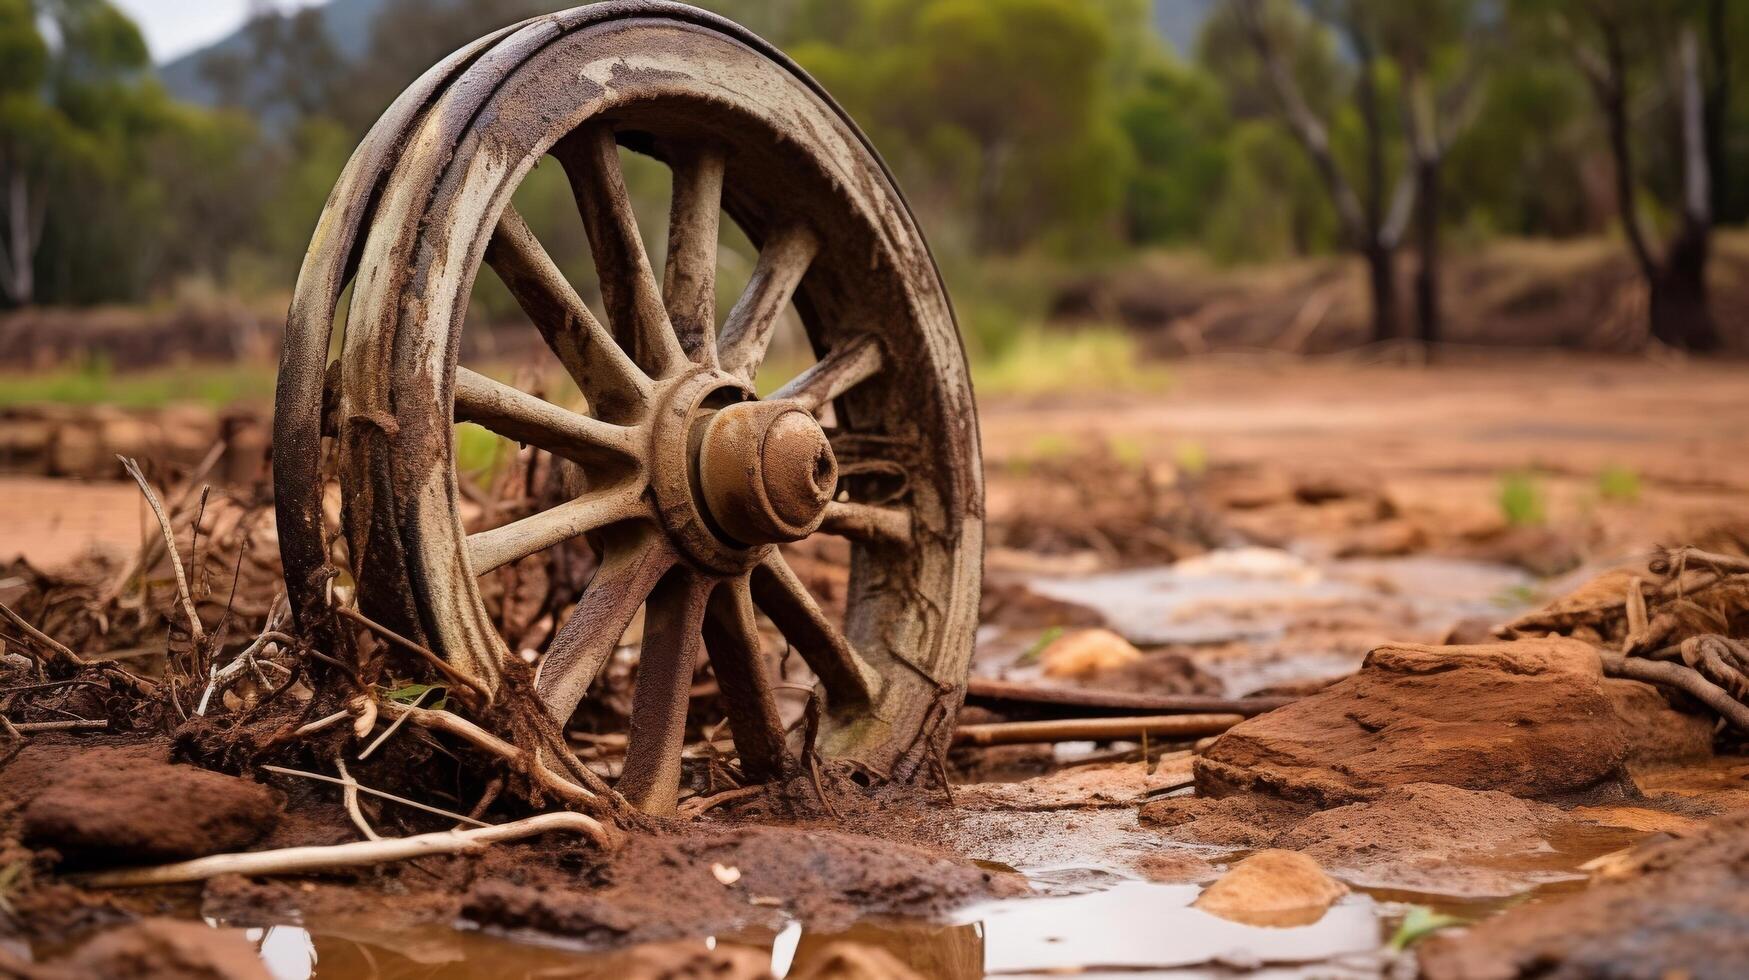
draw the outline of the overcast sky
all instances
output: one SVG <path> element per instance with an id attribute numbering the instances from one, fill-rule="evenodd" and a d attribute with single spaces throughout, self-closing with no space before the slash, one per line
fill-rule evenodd
<path id="1" fill-rule="evenodd" d="M 155 61 L 162 63 L 221 39 L 243 23 L 251 5 L 249 0 L 112 0 L 115 5 L 131 16 L 142 29 Z M 281 0 L 272 5 L 282 8 L 320 3 L 325 0 Z"/>

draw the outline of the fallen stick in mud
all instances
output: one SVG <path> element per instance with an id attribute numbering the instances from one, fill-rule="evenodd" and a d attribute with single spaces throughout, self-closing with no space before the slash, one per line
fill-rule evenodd
<path id="1" fill-rule="evenodd" d="M 1164 695 L 1031 684 L 982 678 L 968 680 L 965 704 L 997 710 L 1008 715 L 1021 714 L 1031 718 L 1073 718 L 1167 714 L 1237 714 L 1248 717 L 1267 712 L 1294 702 L 1297 698 L 1280 696 L 1231 698 L 1196 695 Z"/>
<path id="2" fill-rule="evenodd" d="M 542 814 L 504 824 L 469 830 L 450 830 L 402 838 L 388 838 L 324 846 L 294 847 L 274 850 L 216 855 L 154 867 L 134 868 L 72 876 L 82 886 L 110 888 L 151 886 L 201 881 L 225 874 L 257 875 L 302 873 L 373 865 L 434 855 L 478 852 L 490 844 L 521 839 L 553 831 L 571 831 L 584 835 L 605 849 L 613 846 L 614 836 L 601 822 L 582 814 L 567 811 Z"/>
<path id="3" fill-rule="evenodd" d="M 1718 714 L 1739 731 L 1749 732 L 1749 707 L 1735 700 L 1727 691 L 1708 680 L 1696 670 L 1673 663 L 1642 658 L 1605 654 L 1601 657 L 1604 672 L 1608 676 L 1631 679 L 1673 688 L 1690 695 Z"/>
<path id="4" fill-rule="evenodd" d="M 954 732 L 953 744 L 979 746 L 1070 741 L 1104 741 L 1124 739 L 1139 739 L 1143 736 L 1192 738 L 1222 733 L 1245 719 L 1238 713 L 1066 719 L 963 725 Z"/>

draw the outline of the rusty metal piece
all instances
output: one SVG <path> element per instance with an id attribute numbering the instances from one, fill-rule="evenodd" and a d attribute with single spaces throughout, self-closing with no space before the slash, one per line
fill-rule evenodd
<path id="1" fill-rule="evenodd" d="M 731 405 L 715 413 L 704 429 L 697 460 L 698 478 L 711 518 L 734 541 L 746 544 L 767 544 L 801 540 L 818 529 L 838 481 L 837 464 L 825 433 L 810 413 L 785 402 L 750 402 Z"/>
<path id="2" fill-rule="evenodd" d="M 866 139 L 810 78 L 761 40 L 722 19 L 679 3 L 602 3 L 535 18 L 468 47 L 421 79 L 380 121 L 347 168 L 311 245 L 289 323 L 276 416 L 276 473 L 288 582 L 301 618 L 321 617 L 327 548 L 320 506 L 323 374 L 337 298 L 350 280 L 354 289 L 330 403 L 349 555 L 362 609 L 496 692 L 509 652 L 482 604 L 477 577 L 585 533 L 602 551 L 601 567 L 537 666 L 536 690 L 555 719 L 567 719 L 641 607 L 648 608 L 622 792 L 654 812 L 673 808 L 692 665 L 701 648 L 713 659 L 746 774 L 778 776 L 790 767 L 755 612 L 764 612 L 820 678 L 824 707 L 819 750 L 901 779 L 947 734 L 969 665 L 981 570 L 983 500 L 975 415 L 963 351 L 941 279 L 903 199 Z M 464 419 L 557 455 L 582 471 L 578 497 L 505 526 L 470 533 L 463 527 L 451 432 Z M 502 279 L 589 402 L 584 415 L 469 371 L 456 362 L 467 299 L 482 263 Z M 550 154 L 568 174 L 602 287 L 603 318 L 588 309 L 508 201 L 531 167 Z M 618 165 L 622 147 L 666 161 L 675 176 L 667 254 L 659 267 L 646 252 Z M 844 621 L 829 618 L 777 549 L 819 531 L 850 538 L 852 563 Z M 714 328 L 716 240 L 723 213 L 760 249 L 753 277 L 719 332 Z M 781 313 L 794 307 L 819 362 L 761 401 L 753 388 Z M 840 471 L 833 445 L 860 447 L 856 467 Z"/>

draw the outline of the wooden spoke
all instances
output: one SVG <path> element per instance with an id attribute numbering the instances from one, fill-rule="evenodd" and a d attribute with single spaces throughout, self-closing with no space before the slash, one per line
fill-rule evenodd
<path id="1" fill-rule="evenodd" d="M 862 335 L 840 346 L 779 389 L 770 398 L 798 401 L 812 412 L 818 412 L 821 407 L 882 370 L 884 358 L 880 344 L 871 335 Z"/>
<path id="2" fill-rule="evenodd" d="M 779 317 L 810 265 L 819 248 L 819 240 L 809 228 L 798 224 L 779 229 L 763 244 L 756 266 L 745 291 L 727 317 L 719 344 L 719 360 L 724 370 L 751 383 L 764 359 Z"/>
<path id="3" fill-rule="evenodd" d="M 744 774 L 752 780 L 762 781 L 781 777 L 787 766 L 784 729 L 773 692 L 771 672 L 762 650 L 749 583 L 744 577 L 719 585 L 710 600 L 704 634 L 706 647 L 718 684 Z"/>
<path id="4" fill-rule="evenodd" d="M 673 181 L 667 257 L 664 273 L 663 296 L 668 316 L 681 347 L 692 361 L 715 365 L 715 278 L 725 157 L 719 148 L 702 148 L 678 157 L 673 164 Z"/>
<path id="5" fill-rule="evenodd" d="M 465 368 L 458 368 L 455 383 L 455 421 L 472 422 L 515 441 L 533 445 L 578 463 L 622 464 L 641 455 L 642 446 L 635 429 L 605 422 L 570 411 Z"/>
<path id="6" fill-rule="evenodd" d="M 751 592 L 754 602 L 775 624 L 822 682 L 827 694 L 827 709 L 834 711 L 869 703 L 871 696 L 871 671 L 856 653 L 836 625 L 828 618 L 805 586 L 778 552 L 773 550 L 751 575 Z"/>
<path id="7" fill-rule="evenodd" d="M 486 261 L 508 288 L 594 408 L 602 417 L 617 418 L 633 410 L 637 403 L 649 397 L 649 382 L 588 308 L 513 206 L 505 208 L 486 253 Z"/>
<path id="8" fill-rule="evenodd" d="M 640 481 L 607 488 L 583 495 L 554 507 L 499 527 L 469 535 L 467 542 L 470 566 L 476 575 L 482 575 L 505 565 L 593 531 L 650 513 L 643 499 L 644 487 Z"/>
<path id="9" fill-rule="evenodd" d="M 908 546 L 911 540 L 911 518 L 907 511 L 896 508 L 849 502 L 834 501 L 827 504 L 825 515 L 820 527 L 823 532 L 866 542 Z"/>
<path id="10" fill-rule="evenodd" d="M 651 814 L 669 814 L 675 810 L 692 678 L 702 641 L 702 628 L 713 581 L 681 565 L 662 578 L 647 600 L 645 629 L 636 673 L 625 764 L 617 789 L 634 805 Z"/>
<path id="11" fill-rule="evenodd" d="M 663 575 L 673 568 L 678 559 L 661 534 L 652 528 L 609 544 L 601 567 L 597 570 L 583 596 L 553 640 L 538 669 L 535 688 L 551 717 L 563 727 L 599 671 L 616 647 L 637 612 Z"/>
<path id="12" fill-rule="evenodd" d="M 620 344 L 650 377 L 666 377 L 685 366 L 686 357 L 671 326 L 639 232 L 622 173 L 613 130 L 604 125 L 594 125 L 573 133 L 553 149 L 567 173 L 585 225 L 610 327 Z"/>

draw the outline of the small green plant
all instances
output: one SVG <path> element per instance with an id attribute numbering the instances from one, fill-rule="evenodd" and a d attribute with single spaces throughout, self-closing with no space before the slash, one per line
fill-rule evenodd
<path id="1" fill-rule="evenodd" d="M 1043 650 L 1063 635 L 1064 629 L 1060 626 L 1054 626 L 1044 629 L 1029 647 L 1016 659 L 1016 664 L 1027 665 L 1037 662 Z"/>
<path id="2" fill-rule="evenodd" d="M 1501 478 L 1498 501 L 1502 513 L 1509 525 L 1518 527 L 1543 525 L 1547 519 L 1546 502 L 1540 480 L 1534 472 L 1526 470 L 1507 473 Z"/>
<path id="3" fill-rule="evenodd" d="M 1125 467 L 1134 470 L 1140 470 L 1145 464 L 1147 455 L 1145 442 L 1136 436 L 1113 435 L 1108 438 L 1107 447 L 1112 457 Z"/>
<path id="4" fill-rule="evenodd" d="M 1605 501 L 1620 503 L 1631 503 L 1637 501 L 1642 493 L 1639 475 L 1635 469 L 1611 463 L 1600 471 L 1597 478 L 1597 489 L 1600 497 Z"/>
<path id="5" fill-rule="evenodd" d="M 1503 589 L 1492 597 L 1492 604 L 1503 609 L 1514 610 L 1524 609 L 1536 604 L 1539 598 L 1539 593 L 1533 586 L 1526 584 L 1517 584 Z"/>
<path id="6" fill-rule="evenodd" d="M 415 683 L 411 683 L 383 692 L 384 696 L 397 703 L 411 706 L 415 705 L 434 710 L 444 710 L 447 700 L 447 693 L 445 688 L 439 685 L 430 685 Z M 436 692 L 436 698 L 426 700 L 430 692 Z"/>
<path id="7" fill-rule="evenodd" d="M 1173 461 L 1179 472 L 1188 477 L 1196 477 L 1202 475 L 1208 468 L 1208 455 L 1205 447 L 1196 441 L 1186 440 L 1178 443 L 1174 448 Z"/>
<path id="8" fill-rule="evenodd" d="M 1434 932 L 1468 924 L 1467 920 L 1422 906 L 1411 906 L 1389 943 L 1389 947 L 1395 952 L 1402 952 Z"/>

